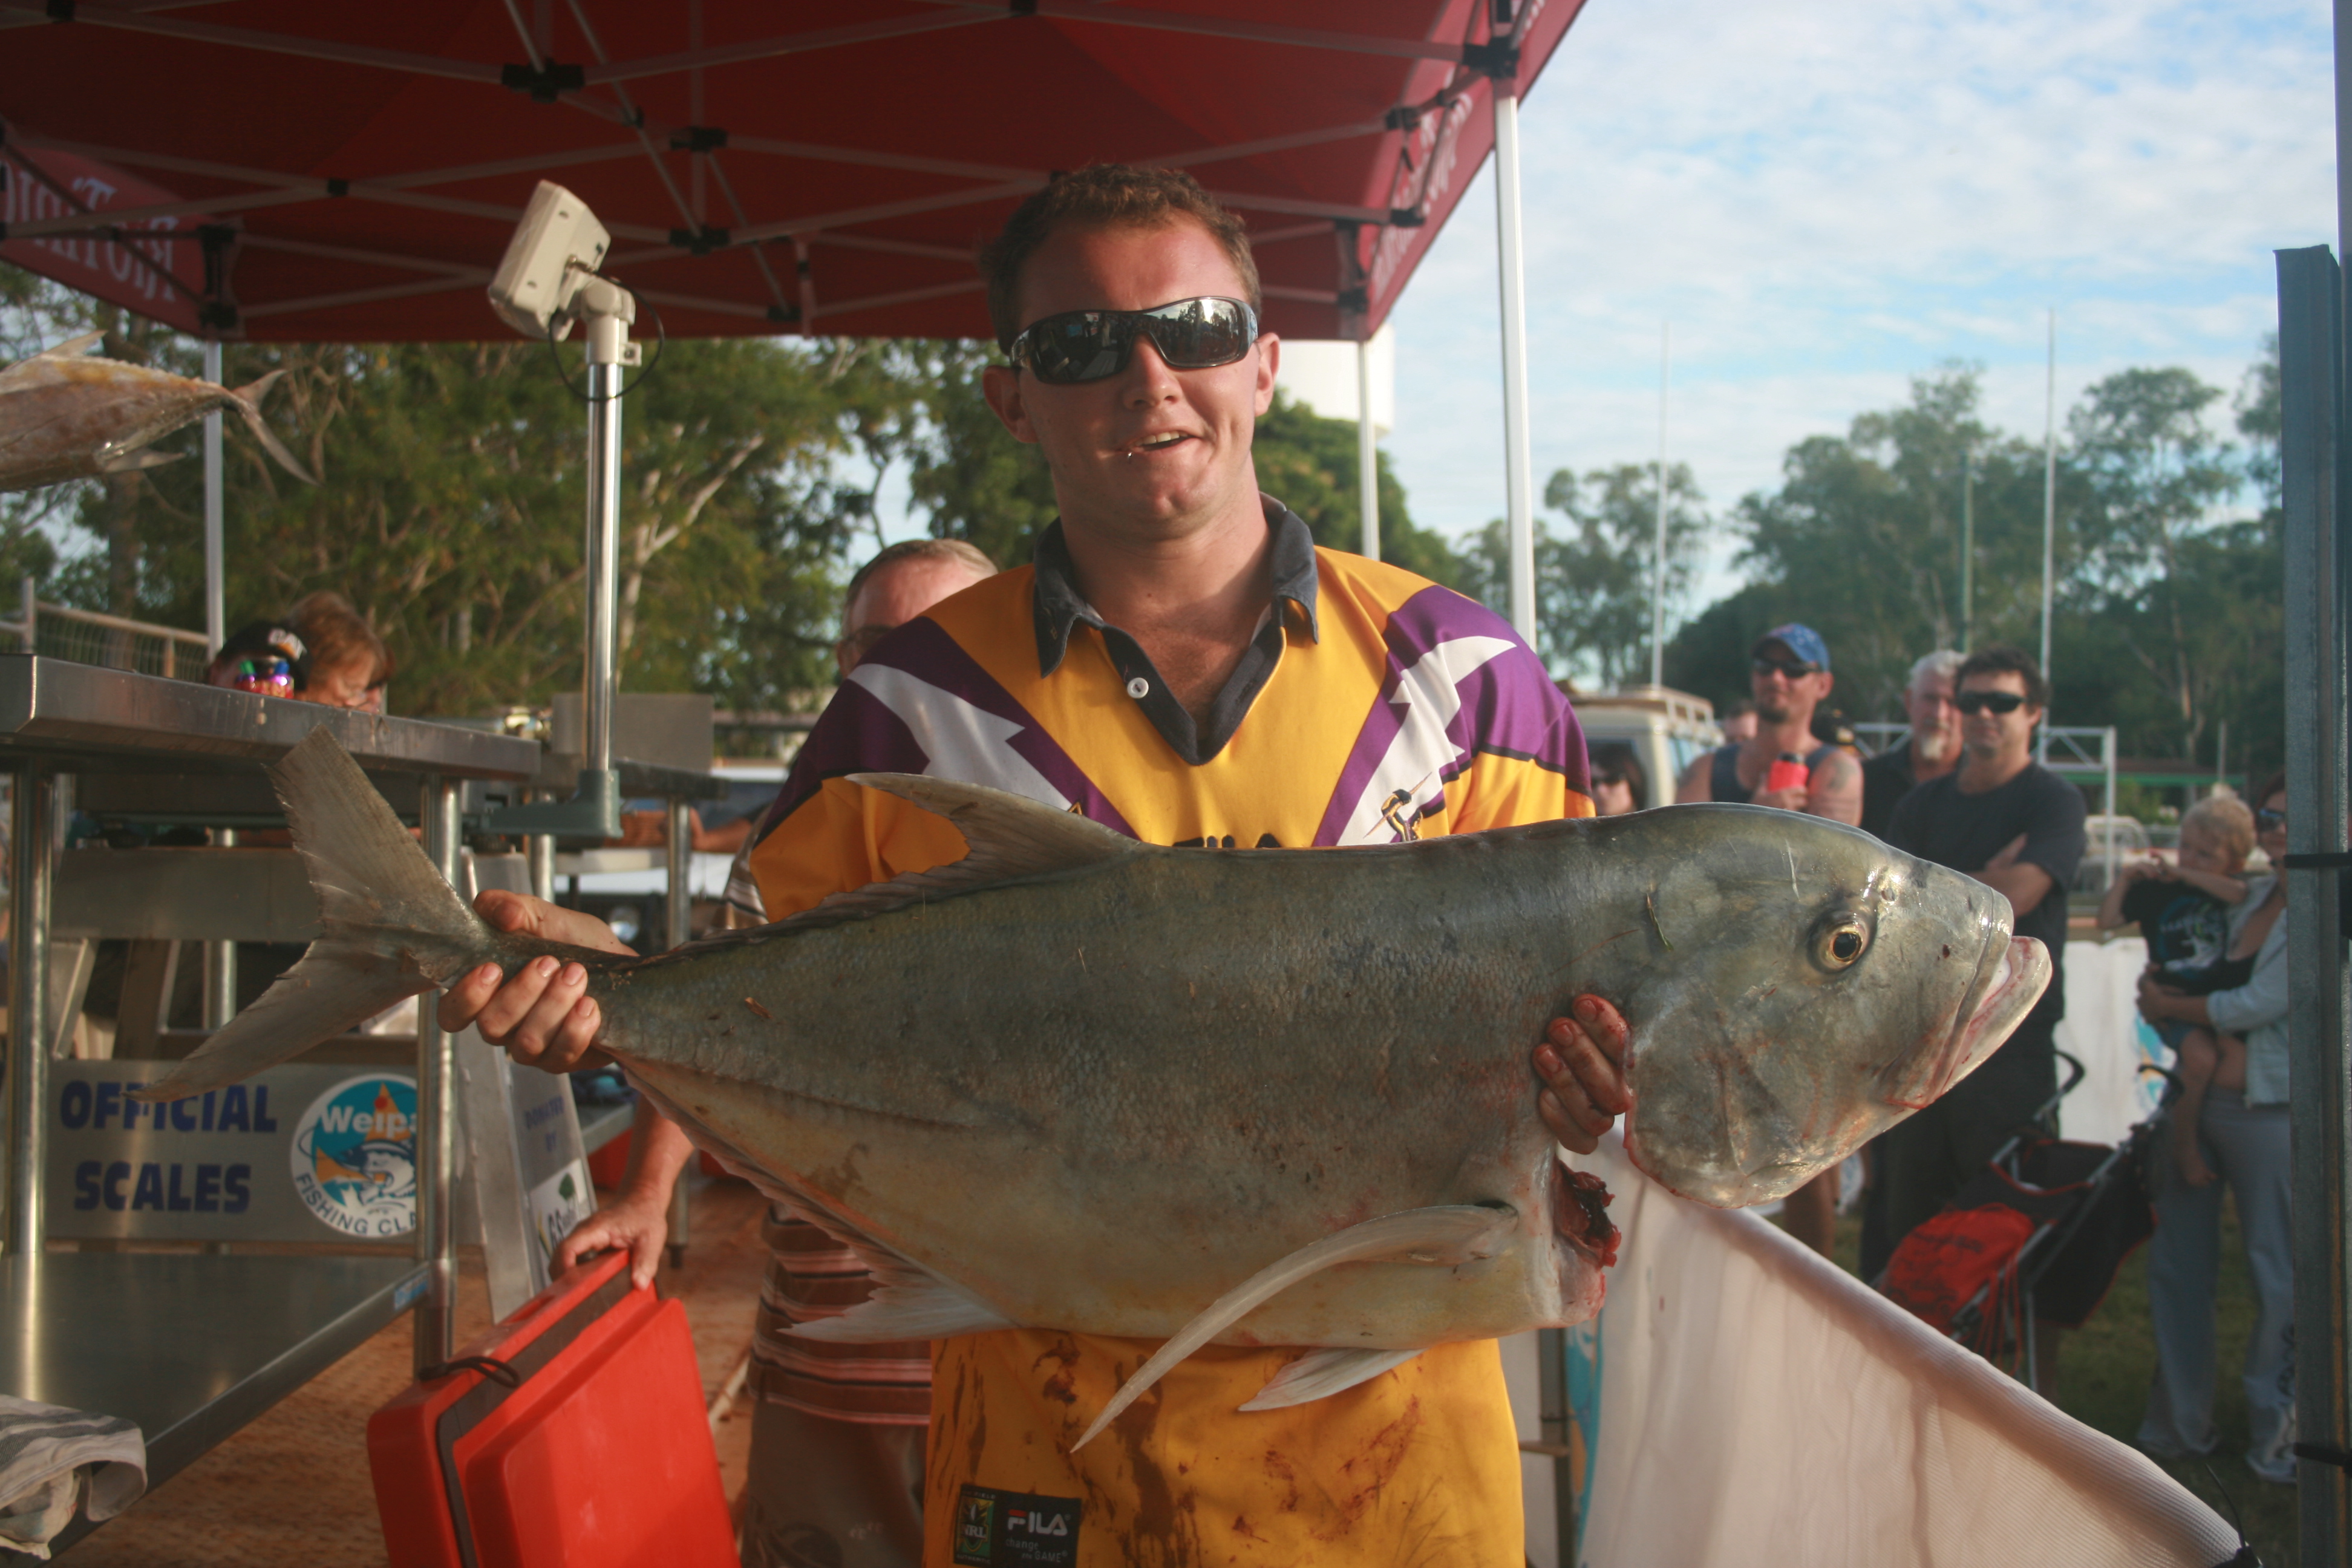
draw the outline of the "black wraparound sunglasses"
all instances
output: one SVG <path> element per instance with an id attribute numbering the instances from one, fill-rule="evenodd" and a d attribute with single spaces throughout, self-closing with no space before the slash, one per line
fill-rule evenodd
<path id="1" fill-rule="evenodd" d="M 2015 711 L 2027 701 L 2022 694 L 1995 690 L 1970 690 L 1959 693 L 1953 699 L 1954 704 L 1963 714 L 1973 716 L 1988 710 L 1997 714 L 2005 715 Z"/>
<path id="2" fill-rule="evenodd" d="M 2285 811 L 2264 807 L 2256 809 L 2254 816 L 2259 829 L 2267 830 L 2284 826 L 2288 819 Z"/>
<path id="3" fill-rule="evenodd" d="M 1010 360 L 1050 384 L 1076 384 L 1106 378 L 1125 370 L 1138 338 L 1149 334 L 1162 360 L 1173 369 L 1206 369 L 1234 363 L 1247 354 L 1259 334 L 1256 314 L 1245 301 L 1220 297 L 1202 297 L 1174 301 L 1144 310 L 1075 310 L 1047 316 L 1024 328 L 1007 351 Z"/>

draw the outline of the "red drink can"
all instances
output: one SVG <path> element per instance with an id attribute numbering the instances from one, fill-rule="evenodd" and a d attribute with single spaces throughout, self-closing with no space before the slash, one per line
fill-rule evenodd
<path id="1" fill-rule="evenodd" d="M 1769 792 L 1804 787 L 1809 784 L 1810 771 L 1801 756 L 1791 751 L 1780 754 L 1769 770 L 1765 788 Z"/>

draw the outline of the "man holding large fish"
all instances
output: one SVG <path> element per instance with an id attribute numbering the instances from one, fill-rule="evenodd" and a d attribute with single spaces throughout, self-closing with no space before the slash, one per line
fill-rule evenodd
<path id="1" fill-rule="evenodd" d="M 1254 331 L 1256 282 L 1241 227 L 1182 175 L 1098 168 L 1060 181 L 1015 216 L 992 257 L 992 309 L 1014 363 L 989 372 L 988 396 L 1014 437 L 1043 446 L 1062 511 L 1030 573 L 1013 573 L 954 599 L 873 650 L 811 736 L 752 862 L 772 915 L 963 856 L 964 843 L 943 819 L 843 777 L 859 771 L 930 772 L 1052 801 L 1150 841 L 1233 847 L 1377 843 L 1588 814 L 1581 731 L 1538 659 L 1489 611 L 1407 574 L 1314 551 L 1303 522 L 1259 495 L 1250 452 L 1253 423 L 1272 399 L 1278 342 Z M 1115 1441 L 1066 1451 L 1158 1342 L 1023 1328 L 943 1341 L 938 1353 L 928 1507 L 929 1561 L 944 1563 L 989 1512 L 1066 1507 L 1075 1555 L 1039 1561 L 1390 1559 L 1413 1542 L 1433 1561 L 1520 1562 L 1519 1457 L 1494 1344 L 1447 1343 L 1329 1400 L 1279 1411 L 1237 1414 L 1295 1352 L 1218 1346 L 1198 1352 L 1163 1380 L 1156 1405 L 1113 1427 Z M 482 976 L 451 992 L 444 1016 L 462 1023 L 479 1006 L 486 1034 L 562 1059 L 588 1045 L 598 1024 L 581 973 L 563 970 L 541 994 L 486 997 Z M 1570 1022 L 1548 1053 L 1560 1134 L 1587 1147 L 1607 1119 L 1559 1058 L 1571 1051 L 1615 1100 L 1616 1067 Z M 1413 705 L 1391 702 L 1400 674 Z"/>
<path id="2" fill-rule="evenodd" d="M 510 899 L 467 910 L 325 731 L 272 769 L 320 903 L 321 935 L 293 971 L 142 1097 L 182 1099 L 284 1059 L 404 995 L 445 986 L 441 1016 L 552 1068 L 603 1051 L 698 1143 L 860 1254 L 880 1282 L 865 1305 L 795 1331 L 846 1342 L 938 1340 L 926 1562 L 1519 1563 L 1518 1458 L 1492 1339 L 1595 1311 L 1613 1241 L 1596 1184 L 1558 1162 L 1623 1112 L 1628 1157 L 1675 1193 L 1724 1206 L 1782 1196 L 1976 1068 L 2039 996 L 2050 963 L 1993 890 L 1840 826 L 1791 813 L 1711 804 L 1591 821 L 1577 723 L 1533 654 L 1489 611 L 1402 572 L 1312 547 L 1299 521 L 1256 492 L 1248 444 L 1272 394 L 1277 343 L 1256 331 L 1255 272 L 1239 226 L 1181 174 L 1109 168 L 1064 177 L 1024 205 L 988 255 L 992 312 L 1010 360 L 985 384 L 1009 430 L 1045 450 L 1063 512 L 1034 563 L 949 598 L 872 649 L 811 734 L 753 868 L 775 922 L 643 960 L 590 949 L 561 911 Z"/>

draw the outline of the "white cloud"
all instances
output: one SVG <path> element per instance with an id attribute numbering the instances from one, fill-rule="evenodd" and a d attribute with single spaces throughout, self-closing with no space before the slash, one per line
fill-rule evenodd
<path id="1" fill-rule="evenodd" d="M 2330 12 L 2315 0 L 2163 5 L 2150 0 L 1816 0 L 1802 8 L 1766 8 L 1733 0 L 1592 0 L 1523 106 L 1536 469 L 1648 458 L 1656 451 L 1658 326 L 1674 322 L 1673 449 L 1719 506 L 1773 482 L 1790 443 L 1906 397 L 1908 379 L 1953 356 L 1983 363 L 1992 422 L 2032 437 L 2042 431 L 2045 310 L 2060 310 L 2060 408 L 2096 378 L 2130 364 L 2182 363 L 2231 392 L 2273 318 L 2271 249 L 2335 238 Z M 1399 305 L 1399 428 L 1390 446 L 1419 520 L 1450 532 L 1475 527 L 1504 510 L 1491 174 L 1472 186 Z"/>

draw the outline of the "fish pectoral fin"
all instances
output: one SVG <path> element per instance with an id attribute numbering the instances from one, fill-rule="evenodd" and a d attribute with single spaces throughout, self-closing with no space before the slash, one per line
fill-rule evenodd
<path id="1" fill-rule="evenodd" d="M 1327 1348 L 1311 1351 L 1285 1366 L 1252 1399 L 1238 1407 L 1244 1412 L 1272 1410 L 1309 1403 L 1342 1392 L 1401 1365 L 1422 1353 L 1421 1348 L 1396 1350 Z"/>
<path id="2" fill-rule="evenodd" d="M 1019 1326 L 961 1288 L 928 1275 L 915 1277 L 902 1272 L 889 1282 L 878 1285 L 868 1300 L 841 1314 L 791 1326 L 788 1331 L 801 1338 L 836 1342 L 866 1342 L 931 1339 L 990 1331 Z"/>
<path id="3" fill-rule="evenodd" d="M 102 473 L 115 474 L 150 469 L 180 460 L 186 454 L 158 452 L 145 447 L 138 450 L 108 456 L 100 459 L 97 466 Z"/>
<path id="4" fill-rule="evenodd" d="M 1387 1260 L 1452 1266 L 1495 1254 L 1517 1224 L 1517 1213 L 1507 1205 L 1454 1205 L 1401 1211 L 1349 1226 L 1277 1260 L 1222 1296 L 1183 1327 L 1127 1380 L 1071 1450 L 1083 1447 L 1171 1368 L 1274 1295 L 1318 1272 L 1340 1263 Z"/>

